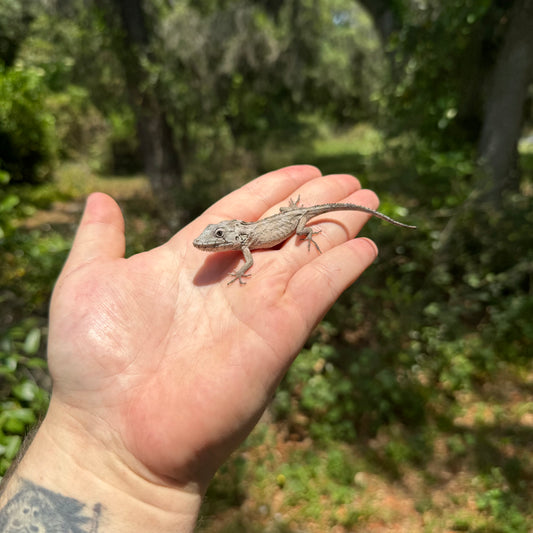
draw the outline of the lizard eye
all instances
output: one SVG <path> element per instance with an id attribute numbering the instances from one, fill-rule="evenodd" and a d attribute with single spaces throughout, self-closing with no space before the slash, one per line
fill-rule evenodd
<path id="1" fill-rule="evenodd" d="M 222 238 L 224 235 L 224 230 L 220 228 L 214 232 L 214 235 L 218 238 Z"/>

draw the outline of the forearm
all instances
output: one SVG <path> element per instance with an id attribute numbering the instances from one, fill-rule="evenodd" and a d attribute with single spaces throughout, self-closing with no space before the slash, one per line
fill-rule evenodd
<path id="1" fill-rule="evenodd" d="M 178 533 L 193 532 L 201 499 L 196 487 L 177 487 L 169 483 L 160 483 L 131 469 L 125 461 L 90 435 L 59 425 L 53 414 L 49 413 L 16 468 L 4 482 L 0 496 L 0 531 L 17 530 L 21 527 L 40 526 L 39 530 L 56 531 L 75 530 L 73 526 L 86 533 L 134 531 L 141 533 L 154 531 Z"/>

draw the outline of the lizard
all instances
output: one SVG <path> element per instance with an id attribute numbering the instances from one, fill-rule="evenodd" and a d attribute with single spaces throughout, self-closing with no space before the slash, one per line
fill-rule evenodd
<path id="1" fill-rule="evenodd" d="M 307 241 L 309 252 L 312 243 L 320 254 L 320 248 L 312 236 L 321 233 L 306 225 L 309 220 L 315 217 L 329 212 L 347 210 L 364 212 L 398 226 L 413 229 L 417 227 L 399 222 L 380 212 L 361 205 L 346 203 L 327 203 L 307 207 L 299 206 L 299 196 L 295 203 L 291 198 L 288 207 L 281 207 L 279 213 L 273 215 L 254 222 L 247 222 L 239 220 L 227 220 L 208 225 L 198 237 L 193 241 L 193 245 L 199 249 L 212 252 L 223 251 L 242 251 L 245 262 L 241 268 L 230 274 L 235 278 L 228 282 L 228 285 L 238 280 L 241 285 L 245 284 L 242 278 L 251 276 L 246 272 L 253 266 L 253 258 L 251 250 L 271 248 L 283 242 L 294 234 L 300 236 Z"/>

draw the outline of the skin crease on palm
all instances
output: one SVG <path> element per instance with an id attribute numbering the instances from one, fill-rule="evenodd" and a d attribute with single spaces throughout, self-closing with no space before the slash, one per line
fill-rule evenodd
<path id="1" fill-rule="evenodd" d="M 254 252 L 254 274 L 245 286 L 227 285 L 227 276 L 243 258 L 240 252 L 206 254 L 194 248 L 192 242 L 207 224 L 227 219 L 256 220 L 276 212 L 299 195 L 304 205 L 334 202 L 350 202 L 376 209 L 379 203 L 373 191 L 361 190 L 358 179 L 347 175 L 322 176 L 315 167 L 295 166 L 268 173 L 225 197 L 164 244 L 152 250 L 125 259 L 124 222 L 118 205 L 108 196 L 98 192 L 90 196 L 71 252 L 55 288 L 51 306 L 48 354 L 54 385 L 48 417 L 69 425 L 101 445 L 126 468 L 151 481 L 165 486 L 198 486 L 203 492 L 215 471 L 254 426 L 275 391 L 277 385 L 315 325 L 343 291 L 374 261 L 378 251 L 372 240 L 354 237 L 369 217 L 362 212 L 338 212 L 316 218 L 321 231 L 318 237 L 322 255 L 291 238 L 277 249 Z"/>

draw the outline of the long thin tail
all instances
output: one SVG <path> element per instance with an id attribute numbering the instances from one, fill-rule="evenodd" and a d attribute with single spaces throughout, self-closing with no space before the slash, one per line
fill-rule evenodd
<path id="1" fill-rule="evenodd" d="M 316 210 L 316 216 L 327 212 L 334 211 L 348 210 L 364 212 L 386 221 L 394 225 L 410 229 L 416 229 L 416 226 L 402 223 L 380 212 L 367 207 L 355 204 L 343 203 L 339 203 L 337 204 L 327 204 L 315 206 Z"/>

